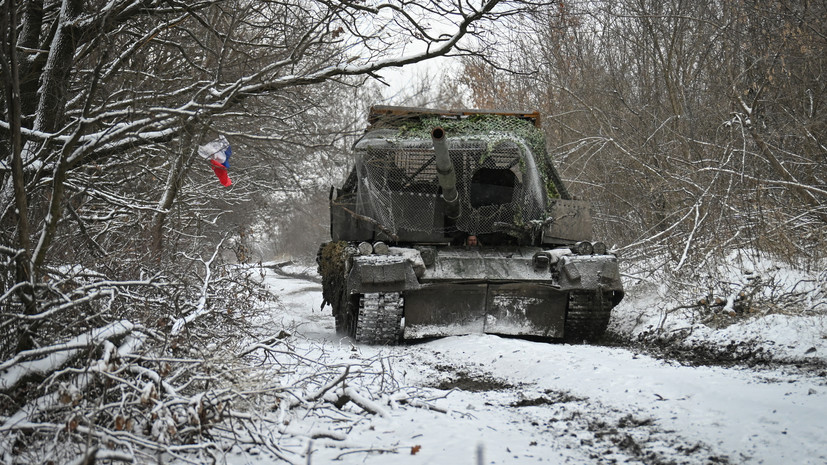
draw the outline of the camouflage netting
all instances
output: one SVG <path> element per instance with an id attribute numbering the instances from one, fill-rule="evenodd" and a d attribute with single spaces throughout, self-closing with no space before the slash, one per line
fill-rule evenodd
<path id="1" fill-rule="evenodd" d="M 324 279 L 323 294 L 324 301 L 331 304 L 334 311 L 338 308 L 342 295 L 340 294 L 345 287 L 344 284 L 347 255 L 347 243 L 342 241 L 324 243 L 320 248 L 317 255 L 318 273 Z"/>
<path id="2" fill-rule="evenodd" d="M 397 124 L 384 121 L 374 126 L 356 146 L 358 183 L 358 207 L 360 213 L 375 219 L 394 234 L 401 230 L 418 231 L 447 231 L 456 230 L 479 235 L 498 231 L 497 223 L 523 225 L 529 221 L 545 219 L 547 198 L 560 197 L 548 171 L 553 169 L 546 163 L 543 133 L 529 121 L 515 117 L 484 114 L 461 118 L 448 118 L 433 116 L 402 120 Z M 456 174 L 461 213 L 455 224 L 445 225 L 435 212 L 442 202 L 430 132 L 435 127 L 443 127 Z"/>

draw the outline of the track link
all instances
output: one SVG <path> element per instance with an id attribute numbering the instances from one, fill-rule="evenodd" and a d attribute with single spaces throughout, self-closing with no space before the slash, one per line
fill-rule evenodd
<path id="1" fill-rule="evenodd" d="M 401 324 L 403 313 L 403 297 L 398 293 L 368 293 L 360 297 L 355 336 L 357 342 L 376 345 L 386 344 L 384 345 L 395 344 L 400 340 L 402 331 Z"/>
<path id="2" fill-rule="evenodd" d="M 598 292 L 572 292 L 569 296 L 568 306 L 564 330 L 564 341 L 571 343 L 594 342 L 603 335 L 608 325 L 613 305 L 609 294 Z"/>

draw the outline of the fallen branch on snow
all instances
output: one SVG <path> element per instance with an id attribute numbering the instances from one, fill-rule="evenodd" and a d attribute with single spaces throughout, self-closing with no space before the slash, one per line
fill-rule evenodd
<path id="1" fill-rule="evenodd" d="M 121 320 L 93 330 L 62 343 L 21 352 L 14 357 L 0 364 L 0 390 L 8 390 L 13 388 L 22 380 L 34 376 L 45 376 L 59 369 L 71 360 L 79 356 L 83 350 L 95 346 L 108 339 L 118 338 L 130 333 L 133 329 L 133 324 L 126 320 Z M 46 355 L 42 358 L 28 361 L 21 361 L 28 357 Z"/>

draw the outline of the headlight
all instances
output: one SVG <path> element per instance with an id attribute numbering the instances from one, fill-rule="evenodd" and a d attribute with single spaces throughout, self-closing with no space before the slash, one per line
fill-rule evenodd
<path id="1" fill-rule="evenodd" d="M 581 255 L 591 255 L 594 251 L 591 243 L 586 241 L 580 241 L 582 242 L 577 242 L 574 246 L 573 250 L 576 254 Z"/>
<path id="2" fill-rule="evenodd" d="M 593 248 L 594 254 L 601 255 L 605 255 L 607 251 L 607 248 L 604 242 L 596 242 L 594 243 L 593 244 Z"/>
<path id="3" fill-rule="evenodd" d="M 533 255 L 533 264 L 535 271 L 537 271 L 549 268 L 551 261 L 551 257 L 550 253 L 546 252 L 538 252 Z"/>

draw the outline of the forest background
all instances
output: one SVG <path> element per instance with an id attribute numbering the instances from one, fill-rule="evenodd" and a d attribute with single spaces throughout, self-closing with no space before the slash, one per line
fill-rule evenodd
<path id="1" fill-rule="evenodd" d="M 594 201 L 595 237 L 605 238 L 639 280 L 667 277 L 676 294 L 691 299 L 728 285 L 715 271 L 735 253 L 764 257 L 817 274 L 827 246 L 827 6 L 822 2 L 776 0 L 660 1 L 402 1 L 250 0 L 177 2 L 173 0 L 3 0 L 0 4 L 2 94 L 0 100 L 0 321 L 4 446 L 24 448 L 34 431 L 47 435 L 64 427 L 124 429 L 111 396 L 129 400 L 137 412 L 148 394 L 133 380 L 181 370 L 172 392 L 205 392 L 216 376 L 197 363 L 176 365 L 177 357 L 202 351 L 245 331 L 245 319 L 266 296 L 242 265 L 284 257 L 311 260 L 327 235 L 328 186 L 339 183 L 351 163 L 349 147 L 364 126 L 368 106 L 379 103 L 450 108 L 467 107 L 541 111 L 549 152 L 575 196 Z M 407 94 L 382 97 L 383 70 L 444 55 L 453 55 L 456 66 L 436 79 L 418 79 Z M 232 143 L 232 188 L 221 188 L 196 148 L 223 133 Z M 59 408 L 43 409 L 51 398 L 55 405 L 99 405 L 79 424 Z M 116 355 L 124 358 L 116 375 L 105 367 Z M 122 356 L 137 346 L 145 347 L 141 358 Z M 87 388 L 79 399 L 69 386 L 79 384 Z"/>

